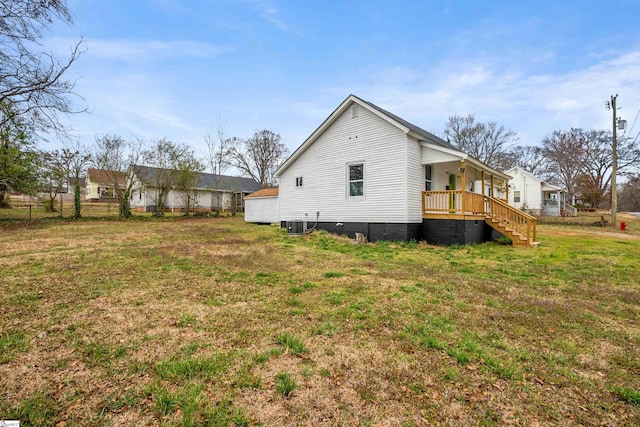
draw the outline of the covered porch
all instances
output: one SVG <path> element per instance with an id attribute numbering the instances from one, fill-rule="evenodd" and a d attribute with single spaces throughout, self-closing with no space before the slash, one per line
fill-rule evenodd
<path id="1" fill-rule="evenodd" d="M 577 216 L 577 209 L 566 201 L 566 192 L 558 187 L 543 183 L 542 188 L 543 200 L 542 215 L 547 216 Z"/>
<path id="2" fill-rule="evenodd" d="M 507 184 L 510 176 L 492 169 L 472 158 L 468 157 L 455 160 L 448 159 L 442 162 L 425 164 L 425 189 L 422 193 L 422 216 L 426 220 L 471 221 L 475 224 L 481 220 L 495 230 L 511 239 L 514 246 L 533 246 L 536 240 L 536 218 L 507 204 L 509 188 Z"/>

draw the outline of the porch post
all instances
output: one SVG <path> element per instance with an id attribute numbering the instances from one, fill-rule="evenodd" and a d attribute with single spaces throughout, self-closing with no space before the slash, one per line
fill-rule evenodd
<path id="1" fill-rule="evenodd" d="M 508 181 L 503 181 L 504 185 L 505 185 L 506 193 L 506 200 L 508 204 L 509 198 L 509 186 Z"/>
<path id="2" fill-rule="evenodd" d="M 481 193 L 484 197 L 485 193 L 485 172 L 483 171 L 481 171 L 481 178 L 482 182 L 481 187 L 482 188 Z"/>
<path id="3" fill-rule="evenodd" d="M 462 189 L 461 198 L 462 196 L 461 204 L 462 214 L 464 215 L 466 212 L 466 169 L 464 159 L 463 161 L 462 159 L 460 168 L 461 174 L 461 185 Z"/>

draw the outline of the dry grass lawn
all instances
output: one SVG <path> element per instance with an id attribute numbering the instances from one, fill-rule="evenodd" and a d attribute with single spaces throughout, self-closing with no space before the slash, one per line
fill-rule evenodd
<path id="1" fill-rule="evenodd" d="M 494 244 L 442 247 L 413 243 L 354 244 L 346 238 L 317 232 L 305 237 L 289 237 L 279 228 L 246 224 L 239 218 L 92 220 L 0 223 L 0 419 L 20 419 L 21 426 L 224 425 L 379 425 L 402 426 L 439 425 L 578 425 L 640 426 L 640 220 L 624 217 L 629 227 L 626 233 L 576 224 L 539 225 L 540 248 L 527 250 Z"/>

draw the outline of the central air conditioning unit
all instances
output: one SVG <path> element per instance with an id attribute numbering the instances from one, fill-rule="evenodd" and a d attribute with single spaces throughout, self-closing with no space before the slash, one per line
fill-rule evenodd
<path id="1" fill-rule="evenodd" d="M 287 221 L 286 223 L 287 233 L 290 235 L 304 235 L 304 233 L 306 229 L 306 221 L 298 220 L 295 220 L 291 221 Z"/>

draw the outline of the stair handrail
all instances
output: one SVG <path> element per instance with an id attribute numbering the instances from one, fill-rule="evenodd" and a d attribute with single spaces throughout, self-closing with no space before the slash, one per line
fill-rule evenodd
<path id="1" fill-rule="evenodd" d="M 518 232 L 526 236 L 528 242 L 532 243 L 536 241 L 537 233 L 537 221 L 535 217 L 519 209 L 517 209 L 505 202 L 485 195 L 485 214 L 506 224 Z"/>
<path id="2" fill-rule="evenodd" d="M 577 216 L 578 210 L 573 206 L 565 201 L 562 201 L 561 204 L 561 208 L 571 212 L 572 216 Z"/>

